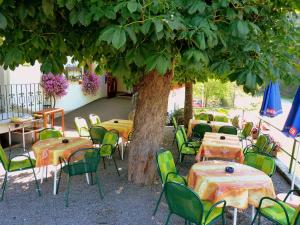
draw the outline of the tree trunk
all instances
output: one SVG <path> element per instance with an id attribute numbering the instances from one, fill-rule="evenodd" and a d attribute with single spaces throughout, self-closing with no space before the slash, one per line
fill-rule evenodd
<path id="1" fill-rule="evenodd" d="M 190 119 L 194 118 L 193 117 L 193 104 L 192 106 L 193 98 L 193 84 L 192 82 L 189 82 L 185 83 L 185 96 L 184 113 L 184 125 L 187 129 Z"/>
<path id="2" fill-rule="evenodd" d="M 134 120 L 134 128 L 133 139 L 130 145 L 129 153 L 128 172 L 128 180 L 137 184 L 153 184 L 156 176 L 156 169 L 155 154 L 159 149 L 163 139 L 167 108 L 168 98 L 171 85 L 171 81 L 173 77 L 173 70 L 168 72 L 163 76 L 159 75 L 155 70 L 145 75 L 138 86 L 137 105 Z"/>

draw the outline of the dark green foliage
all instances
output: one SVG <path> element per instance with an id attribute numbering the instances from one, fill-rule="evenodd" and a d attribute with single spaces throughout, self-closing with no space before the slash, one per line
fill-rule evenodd
<path id="1" fill-rule="evenodd" d="M 3 42 L 0 49 L 0 64 L 7 68 L 13 69 L 18 65 L 27 62 L 34 64 L 36 59 L 42 64 L 41 71 L 46 72 L 61 73 L 69 55 L 81 63 L 96 62 L 100 66 L 123 78 L 127 84 L 136 84 L 145 73 L 155 69 L 163 76 L 172 66 L 172 62 L 179 57 L 185 68 L 198 71 L 205 67 L 217 74 L 220 79 L 229 79 L 243 85 L 246 92 L 255 91 L 257 86 L 268 80 L 280 78 L 288 82 L 293 81 L 297 72 L 295 68 L 296 61 L 299 56 L 299 31 L 294 27 L 295 10 L 300 8 L 298 0 L 291 1 L 279 0 L 275 1 L 267 0 L 218 0 L 214 1 L 164 0 L 121 0 L 115 1 L 93 0 L 88 1 L 78 0 L 61 0 L 21 1 L 8 0 L 1 1 L 0 20 L 0 36 Z"/>

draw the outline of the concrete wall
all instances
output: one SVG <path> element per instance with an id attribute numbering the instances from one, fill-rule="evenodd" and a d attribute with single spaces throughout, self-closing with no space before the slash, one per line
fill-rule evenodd
<path id="1" fill-rule="evenodd" d="M 38 83 L 40 82 L 40 78 L 42 74 L 40 70 L 40 64 L 37 63 L 33 66 L 29 65 L 25 65 L 17 67 L 14 71 L 9 70 L 7 71 L 8 75 L 7 83 L 5 84 L 21 84 Z"/>

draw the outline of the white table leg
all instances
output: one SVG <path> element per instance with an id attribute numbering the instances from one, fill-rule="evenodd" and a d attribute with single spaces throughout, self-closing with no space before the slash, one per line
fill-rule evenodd
<path id="1" fill-rule="evenodd" d="M 233 222 L 233 225 L 236 225 L 237 223 L 237 208 L 234 208 Z"/>
<path id="2" fill-rule="evenodd" d="M 121 147 L 121 159 L 124 160 L 124 144 L 122 140 Z"/>
<path id="3" fill-rule="evenodd" d="M 252 217 L 251 217 L 253 221 L 255 214 L 255 207 L 253 206 L 251 206 L 252 212 Z"/>
<path id="4" fill-rule="evenodd" d="M 57 175 L 58 169 L 57 171 L 57 166 L 54 166 L 54 179 L 53 183 L 54 181 L 53 186 L 53 195 L 56 195 L 57 189 Z"/>
<path id="5" fill-rule="evenodd" d="M 45 168 L 45 166 L 43 166 L 41 170 L 41 177 L 40 178 L 42 184 L 43 182 L 44 174 Z"/>
<path id="6" fill-rule="evenodd" d="M 87 184 L 90 184 L 89 175 L 87 172 L 86 175 Z"/>

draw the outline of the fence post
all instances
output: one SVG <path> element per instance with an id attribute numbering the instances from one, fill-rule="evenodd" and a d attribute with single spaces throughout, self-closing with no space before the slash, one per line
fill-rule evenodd
<path id="1" fill-rule="evenodd" d="M 294 141 L 291 157 L 289 169 L 289 173 L 291 173 L 292 168 L 293 164 L 294 156 L 295 155 L 296 143 L 297 142 L 295 138 Z"/>

